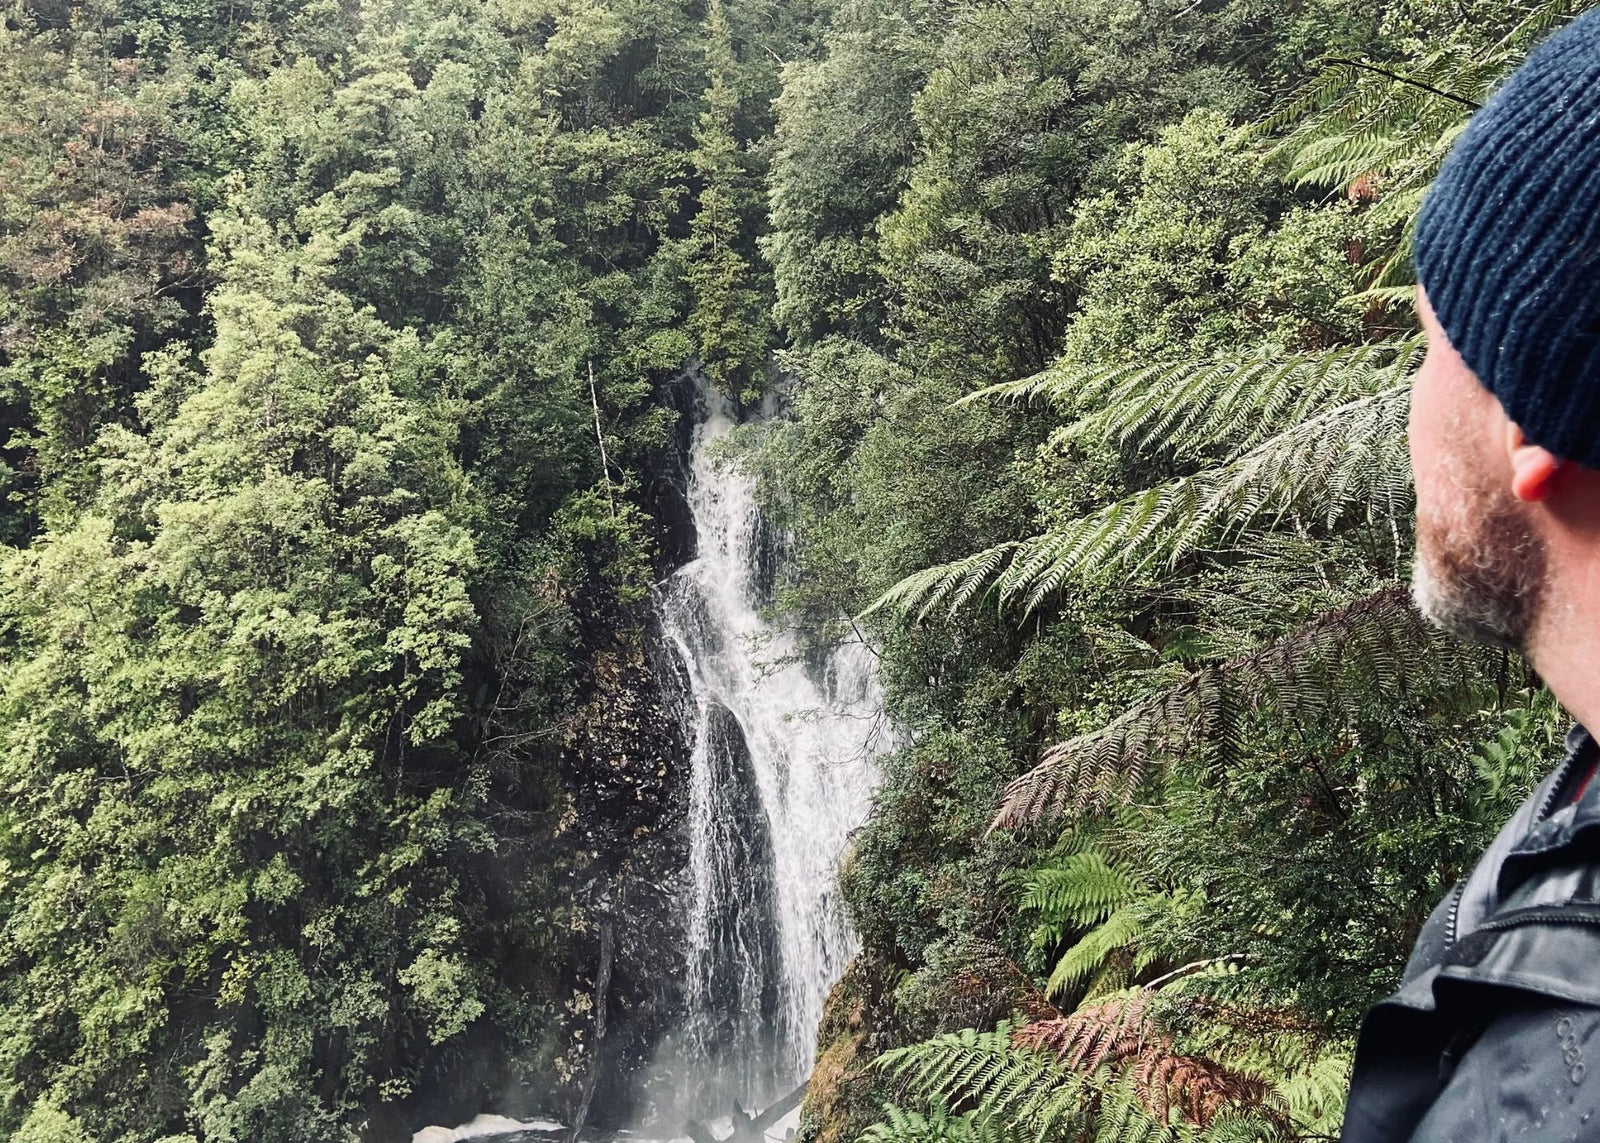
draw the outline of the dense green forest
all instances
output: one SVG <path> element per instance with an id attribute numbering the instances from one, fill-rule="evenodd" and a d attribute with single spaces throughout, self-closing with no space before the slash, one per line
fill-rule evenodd
<path id="1" fill-rule="evenodd" d="M 648 525 L 651 459 L 670 448 L 675 418 L 656 392 L 691 357 L 735 390 L 751 387 L 771 330 L 755 246 L 760 164 L 743 143 L 769 132 L 778 78 L 768 54 L 805 54 L 817 16 L 802 7 L 693 8 L 673 3 L 195 4 L 11 6 L 0 52 L 0 313 L 6 495 L 0 950 L 0 1136 L 29 1141 L 394 1139 L 450 1109 L 439 1100 L 510 1090 L 569 1114 L 588 1075 L 584 971 L 612 879 L 604 836 L 650 829 L 636 792 L 658 782 L 657 764 L 631 745 L 651 724 L 616 697 L 642 668 L 637 630 L 660 545 Z"/>
<path id="2" fill-rule="evenodd" d="M 883 669 L 913 743 L 890 761 L 876 809 L 843 874 L 866 949 L 833 998 L 808 1112 L 815 1140 L 1318 1139 L 1337 1137 L 1353 1030 L 1366 1006 L 1392 989 L 1421 920 L 1524 794 L 1559 737 L 1548 699 L 1511 655 L 1449 643 L 1423 628 L 1406 595 L 1412 528 L 1405 434 L 1408 372 L 1421 357 L 1410 302 L 1409 234 L 1421 193 L 1474 106 L 1571 7 L 1401 2 L 1378 5 L 1033 3 L 835 13 L 819 60 L 786 70 L 771 175 L 771 256 L 797 415 L 758 444 L 771 495 L 802 540 L 786 603 L 821 627 L 840 609 L 862 608 L 883 640 Z"/>
<path id="3" fill-rule="evenodd" d="M 1422 191 L 1468 114 L 1530 47 L 1584 4 L 1470 0 L 240 0 L 16 0 L 0 33 L 0 785 L 0 1136 L 27 1143 L 385 1140 L 489 1098 L 570 1117 L 594 1098 L 593 962 L 613 915 L 651 896 L 668 774 L 651 750 L 664 729 L 641 692 L 651 583 L 683 556 L 680 519 L 660 477 L 681 446 L 674 381 L 690 366 L 740 406 L 785 405 L 738 439 L 789 550 L 774 608 L 817 643 L 869 635 L 904 739 L 840 875 L 863 948 L 829 1003 L 802 1125 L 804 1140 L 1321 1139 L 1336 1136 L 1351 1033 L 1364 1007 L 1392 986 L 1418 924 L 1539 773 L 1560 736 L 1557 713 L 1518 660 L 1430 635 L 1411 609 L 1405 377 L 1418 358 L 1407 242 Z"/>

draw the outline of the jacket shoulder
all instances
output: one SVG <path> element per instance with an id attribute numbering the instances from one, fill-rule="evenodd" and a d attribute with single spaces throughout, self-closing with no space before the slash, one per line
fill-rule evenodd
<path id="1" fill-rule="evenodd" d="M 1600 1139 L 1600 1008 L 1533 1003 L 1509 1006 L 1494 1017 L 1458 1059 L 1446 1059 L 1447 1078 L 1411 1136 L 1412 1143 L 1474 1143 L 1515 1139 L 1522 1143 Z"/>

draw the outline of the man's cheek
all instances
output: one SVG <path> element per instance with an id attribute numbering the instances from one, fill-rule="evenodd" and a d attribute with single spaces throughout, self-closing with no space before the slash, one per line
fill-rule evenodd
<path id="1" fill-rule="evenodd" d="M 1440 440 L 1443 388 L 1435 355 L 1429 354 L 1413 380 L 1408 421 L 1409 446 L 1414 470 L 1419 473 L 1425 472 L 1432 463 Z"/>
<path id="2" fill-rule="evenodd" d="M 1418 499 L 1419 512 L 1424 508 L 1435 503 L 1440 487 L 1442 471 L 1449 464 L 1446 452 L 1448 445 L 1447 439 L 1436 424 L 1430 422 L 1427 408 L 1418 408 L 1414 403 L 1409 432 L 1409 449 L 1412 467 L 1412 475 Z"/>

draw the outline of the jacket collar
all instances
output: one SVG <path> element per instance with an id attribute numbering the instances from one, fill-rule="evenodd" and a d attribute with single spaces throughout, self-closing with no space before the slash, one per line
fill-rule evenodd
<path id="1" fill-rule="evenodd" d="M 1496 895 L 1500 896 L 1547 859 L 1600 829 L 1600 782 L 1589 781 L 1576 801 L 1570 796 L 1576 782 L 1582 781 L 1597 760 L 1597 747 L 1594 739 L 1582 725 L 1575 725 L 1566 736 L 1567 757 L 1530 802 L 1535 811 L 1525 829 L 1506 851 L 1495 879 Z"/>

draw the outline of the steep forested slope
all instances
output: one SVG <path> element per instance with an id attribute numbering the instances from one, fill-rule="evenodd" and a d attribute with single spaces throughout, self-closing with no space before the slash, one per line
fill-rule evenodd
<path id="1" fill-rule="evenodd" d="M 1412 527 L 1405 441 L 1406 375 L 1419 358 L 1410 303 L 1409 231 L 1422 190 L 1470 111 L 1570 5 L 1113 4 L 1043 0 L 975 7 L 857 3 L 836 12 L 819 57 L 785 72 L 772 174 L 772 260 L 797 415 L 757 443 L 772 501 L 800 537 L 786 602 L 823 636 L 846 610 L 878 634 L 895 707 L 913 741 L 887 764 L 886 785 L 843 875 L 867 947 L 833 999 L 811 1095 L 808 1137 L 894 1139 L 1326 1138 L 1337 1133 L 1351 1030 L 1365 1007 L 1392 986 L 1419 922 L 1514 805 L 1560 737 L 1550 703 L 1514 656 L 1457 646 L 1425 631 L 1406 598 Z"/>
<path id="2" fill-rule="evenodd" d="M 668 384 L 695 357 L 730 391 L 753 392 L 771 328 L 755 246 L 761 165 L 745 144 L 767 132 L 779 58 L 805 51 L 814 15 L 802 5 L 447 3 L 14 4 L 0 36 L 0 362 L 6 490 L 0 844 L 0 1135 L 33 1140 L 398 1138 L 427 1115 L 471 1114 L 489 1100 L 571 1113 L 594 1078 L 592 990 L 602 923 L 635 880 L 655 973 L 673 975 L 655 879 L 674 868 L 672 742 L 652 704 L 638 636 L 653 569 L 675 557 L 671 496 L 657 478 L 676 447 Z M 646 1051 L 653 992 L 635 960 L 614 973 L 612 1041 Z M 621 1084 L 595 1106 L 598 1117 L 626 1117 Z"/>

